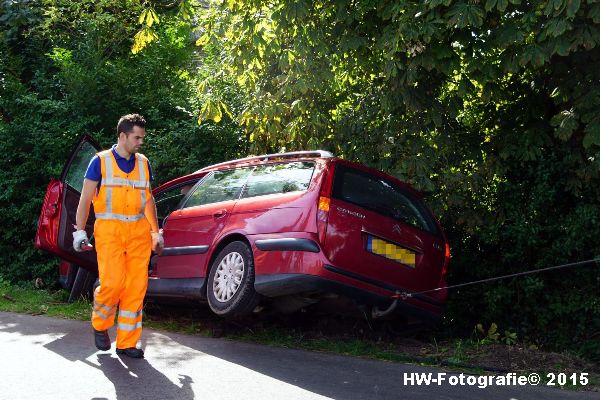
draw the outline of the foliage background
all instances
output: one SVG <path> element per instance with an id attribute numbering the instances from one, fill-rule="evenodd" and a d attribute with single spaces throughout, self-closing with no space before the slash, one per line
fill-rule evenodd
<path id="1" fill-rule="evenodd" d="M 30 246 L 48 178 L 57 175 L 79 133 L 90 132 L 105 146 L 112 144 L 114 125 L 120 114 L 138 111 L 151 122 L 145 153 L 151 158 L 158 183 L 214 162 L 253 152 L 322 148 L 387 171 L 424 191 L 446 230 L 452 249 L 450 284 L 596 257 L 600 256 L 600 226 L 600 2 L 589 0 L 384 1 L 232 0 L 197 3 L 190 0 L 172 2 L 173 8 L 162 2 L 37 0 L 0 2 L 0 149 L 6 156 L 0 159 L 0 206 L 6 222 L 0 247 L 0 274 L 18 282 L 42 276 L 51 281 L 55 262 Z M 469 334 L 476 322 L 495 323 L 529 341 L 555 348 L 572 348 L 600 360 L 600 273 L 597 265 L 548 273 L 451 292 L 446 329 L 449 334 Z"/>
<path id="2" fill-rule="evenodd" d="M 58 177 L 71 150 L 81 133 L 89 133 L 105 148 L 116 142 L 116 123 L 121 115 L 137 111 L 148 120 L 149 133 L 144 150 L 151 160 L 155 174 L 155 185 L 210 164 L 245 152 L 245 137 L 233 122 L 199 125 L 196 118 L 198 103 L 194 81 L 206 73 L 199 69 L 190 26 L 173 18 L 165 17 L 159 31 L 163 39 L 139 54 L 131 54 L 131 48 L 142 8 L 139 2 L 39 0 L 0 3 L 0 150 L 4 155 L 0 160 L 0 207 L 4 222 L 0 244 L 0 274 L 14 282 L 28 281 L 41 276 L 50 284 L 56 280 L 56 259 L 34 249 L 32 243 L 46 186 L 51 177 Z"/>

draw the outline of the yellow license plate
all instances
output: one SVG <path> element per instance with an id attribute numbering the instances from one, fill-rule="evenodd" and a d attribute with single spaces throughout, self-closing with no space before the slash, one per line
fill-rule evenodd
<path id="1" fill-rule="evenodd" d="M 408 249 L 399 246 L 395 244 L 373 236 L 369 235 L 367 241 L 367 250 L 372 253 L 379 255 L 394 261 L 401 263 L 415 269 L 416 253 Z"/>

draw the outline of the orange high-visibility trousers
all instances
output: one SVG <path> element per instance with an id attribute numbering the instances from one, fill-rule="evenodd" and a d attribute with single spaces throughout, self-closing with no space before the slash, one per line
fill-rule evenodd
<path id="1" fill-rule="evenodd" d="M 117 321 L 117 332 L 116 347 L 120 349 L 135 347 L 142 333 L 142 308 L 148 282 L 148 267 L 152 244 L 150 232 L 150 225 L 145 217 L 137 221 L 96 220 L 94 230 L 98 264 L 100 285 L 94 293 L 94 309 L 92 313 L 92 324 L 95 330 L 106 330 L 113 326 L 116 312 L 118 308 Z"/>

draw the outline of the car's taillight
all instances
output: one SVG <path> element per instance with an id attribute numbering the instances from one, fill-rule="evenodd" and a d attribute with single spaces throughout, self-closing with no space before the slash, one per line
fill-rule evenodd
<path id="1" fill-rule="evenodd" d="M 319 242 L 322 244 L 324 243 L 326 232 L 329 212 L 330 204 L 330 198 L 322 196 L 320 196 L 319 201 L 317 215 L 317 226 Z"/>
<path id="2" fill-rule="evenodd" d="M 446 242 L 445 247 L 445 254 L 444 263 L 442 271 L 442 278 L 445 278 L 446 275 L 448 270 L 448 267 L 451 255 L 450 250 L 449 243 Z"/>
<path id="3" fill-rule="evenodd" d="M 322 181 L 319 193 L 317 215 L 317 225 L 319 243 L 324 244 L 327 228 L 331 197 L 334 171 L 334 166 L 330 164 L 324 168 Z"/>

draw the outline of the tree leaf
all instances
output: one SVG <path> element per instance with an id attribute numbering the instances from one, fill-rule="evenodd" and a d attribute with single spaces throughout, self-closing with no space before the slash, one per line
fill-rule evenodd
<path id="1" fill-rule="evenodd" d="M 233 119 L 234 118 L 231 111 L 229 107 L 225 102 L 221 101 L 219 103 L 220 107 L 227 116 L 231 119 Z"/>
<path id="2" fill-rule="evenodd" d="M 590 50 L 597 46 L 600 42 L 600 31 L 594 26 L 590 24 L 586 24 L 579 29 L 577 33 L 577 37 L 580 43 L 586 50 Z"/>
<path id="3" fill-rule="evenodd" d="M 182 0 L 179 7 L 178 13 L 184 21 L 188 21 L 191 20 L 194 14 L 194 10 L 190 0 Z"/>
<path id="4" fill-rule="evenodd" d="M 567 141 L 572 136 L 573 132 L 577 129 L 579 125 L 578 121 L 578 117 L 573 110 L 565 110 L 555 115 L 551 120 L 551 125 L 556 127 L 555 130 L 555 136 L 563 141 Z"/>
<path id="5" fill-rule="evenodd" d="M 508 5 L 508 0 L 498 0 L 497 7 L 498 11 L 503 12 L 505 11 Z"/>
<path id="6" fill-rule="evenodd" d="M 207 93 L 208 89 L 208 78 L 206 79 L 204 79 L 198 84 L 197 91 L 198 94 L 203 94 Z"/>
<path id="7" fill-rule="evenodd" d="M 594 145 L 600 146 L 600 121 L 597 119 L 595 123 L 588 124 L 585 130 L 585 135 L 582 142 L 583 146 L 587 149 Z"/>
<path id="8" fill-rule="evenodd" d="M 144 26 L 140 31 L 138 31 L 134 37 L 134 42 L 131 50 L 133 54 L 137 54 L 151 43 L 158 39 L 158 35 L 150 28 L 148 26 Z"/>
<path id="9" fill-rule="evenodd" d="M 203 46 L 209 43 L 210 37 L 209 33 L 207 32 L 206 32 L 200 36 L 196 41 L 196 46 Z"/>
<path id="10" fill-rule="evenodd" d="M 432 9 L 439 6 L 443 4 L 446 5 L 446 0 L 426 0 L 425 3 L 429 9 Z"/>
<path id="11" fill-rule="evenodd" d="M 215 104 L 213 113 L 212 118 L 215 123 L 219 123 L 222 119 L 223 115 L 221 104 L 219 103 L 220 104 Z"/>
<path id="12" fill-rule="evenodd" d="M 141 14 L 138 21 L 139 24 L 143 24 L 148 12 L 148 9 L 145 9 Z"/>
<path id="13" fill-rule="evenodd" d="M 565 37 L 559 37 L 561 38 L 556 38 L 553 43 L 554 43 L 552 52 L 557 54 L 561 56 L 567 56 L 570 52 L 572 48 L 572 44 L 570 40 Z"/>
<path id="14" fill-rule="evenodd" d="M 445 14 L 448 19 L 448 23 L 450 26 L 454 26 L 458 28 L 464 28 L 468 26 L 478 27 L 483 24 L 484 10 L 476 4 L 457 3 Z"/>
<path id="15" fill-rule="evenodd" d="M 486 0 L 485 6 L 485 10 L 486 12 L 490 12 L 496 6 L 497 2 L 497 0 Z"/>
<path id="16" fill-rule="evenodd" d="M 541 67 L 548 59 L 548 55 L 545 49 L 541 46 L 536 44 L 532 44 L 527 46 L 522 55 L 520 59 L 520 64 L 523 66 L 529 63 L 535 67 Z"/>
<path id="17" fill-rule="evenodd" d="M 519 29 L 518 25 L 508 23 L 507 24 L 499 28 L 496 34 L 496 38 L 495 42 L 500 48 L 505 48 L 511 45 L 516 45 L 520 43 L 524 39 L 525 35 L 523 31 Z"/>
<path id="18" fill-rule="evenodd" d="M 596 4 L 591 5 L 587 15 L 588 18 L 592 19 L 593 22 L 598 24 L 599 22 L 600 24 L 600 3 L 596 3 Z"/>
<path id="19" fill-rule="evenodd" d="M 562 18 L 554 18 L 547 22 L 546 28 L 545 28 L 540 35 L 540 40 L 544 40 L 548 37 L 557 37 L 563 35 L 572 25 L 566 20 Z"/>
<path id="20" fill-rule="evenodd" d="M 548 0 L 544 13 L 545 15 L 549 15 L 556 12 L 561 9 L 564 8 L 564 0 Z"/>
<path id="21" fill-rule="evenodd" d="M 568 18 L 573 19 L 575 16 L 580 7 L 580 0 L 568 0 L 567 7 L 566 6 L 567 16 Z"/>

